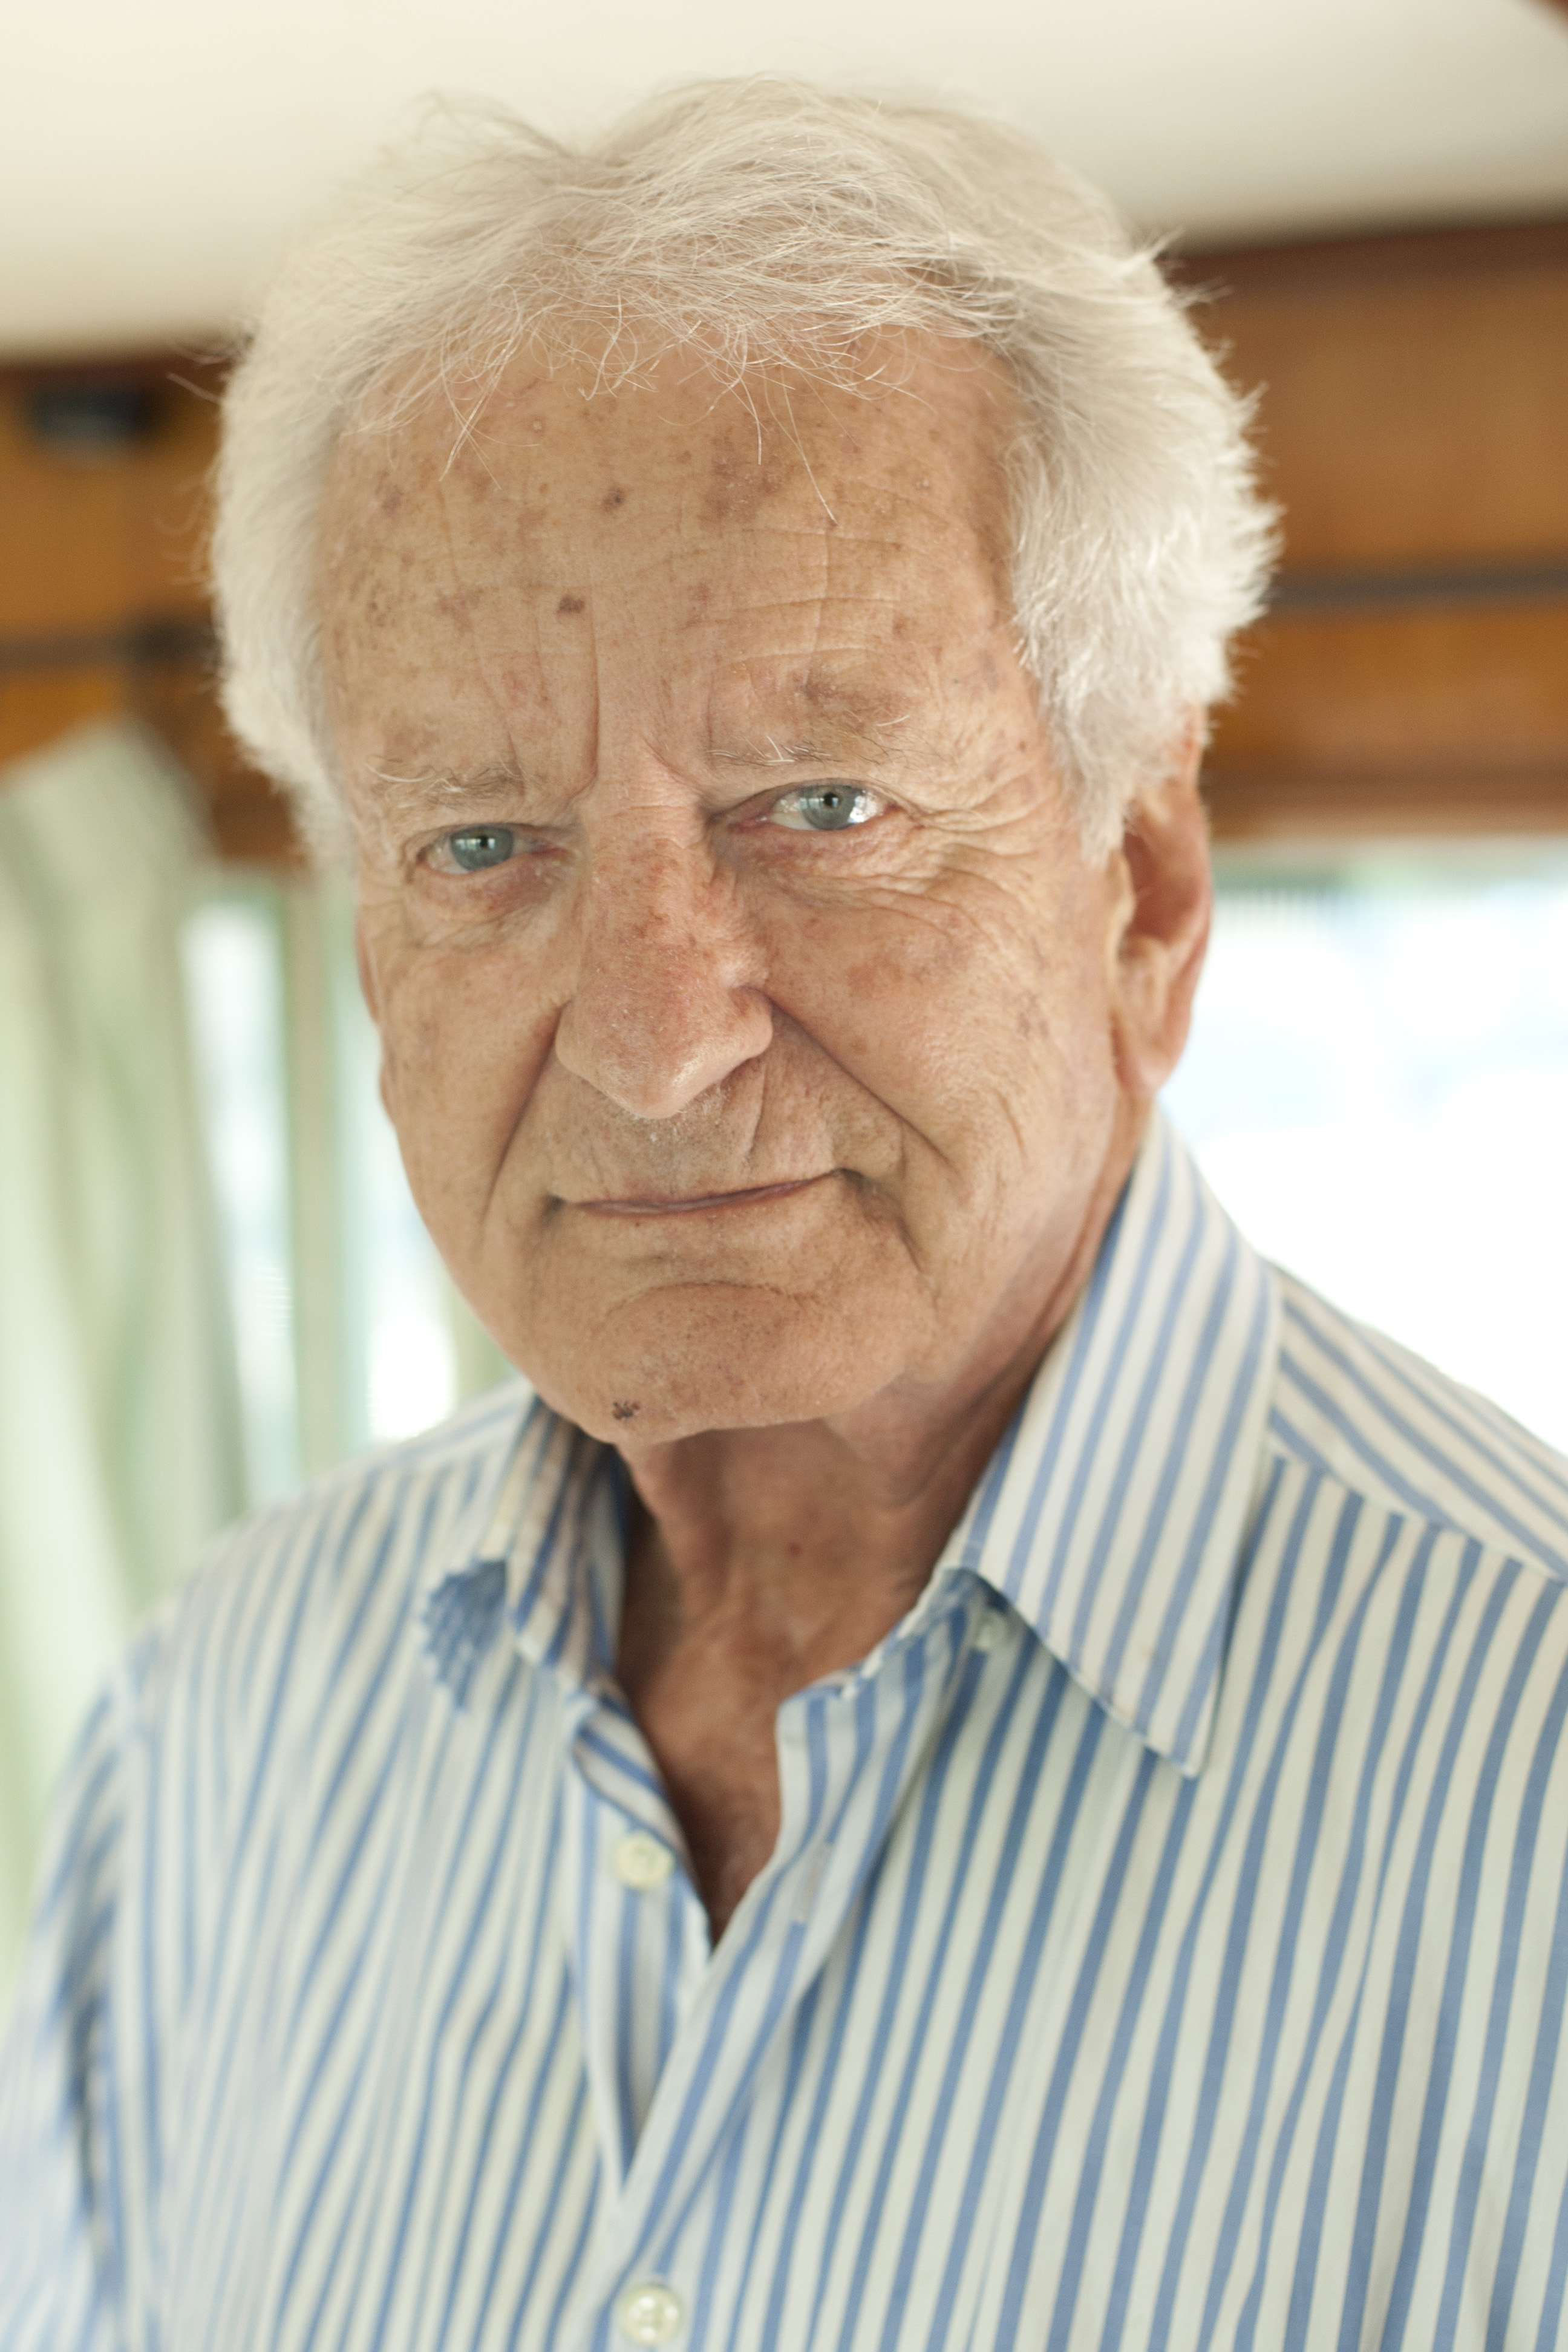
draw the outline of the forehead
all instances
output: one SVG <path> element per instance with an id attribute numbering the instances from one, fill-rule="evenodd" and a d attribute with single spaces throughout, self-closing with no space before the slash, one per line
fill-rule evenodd
<path id="1" fill-rule="evenodd" d="M 758 706 L 804 727 L 897 724 L 926 674 L 951 658 L 952 647 L 1010 625 L 1005 454 L 1018 424 L 1016 397 L 1002 365 L 972 347 L 931 345 L 885 355 L 881 378 L 851 391 L 783 370 L 723 384 L 693 354 L 670 354 L 628 383 L 607 389 L 584 369 L 515 362 L 463 423 L 449 403 L 429 404 L 392 430 L 351 433 L 338 452 L 324 509 L 321 552 L 325 656 L 335 701 L 353 709 L 374 700 L 404 759 L 420 751 L 421 708 L 446 693 L 445 754 L 455 719 L 450 686 L 461 669 L 484 671 L 487 694 L 537 718 L 560 707 L 575 679 L 643 663 L 650 698 L 697 698 L 720 730 Z"/>

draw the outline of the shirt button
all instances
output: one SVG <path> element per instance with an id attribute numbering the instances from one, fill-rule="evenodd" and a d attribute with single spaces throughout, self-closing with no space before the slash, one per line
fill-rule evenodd
<path id="1" fill-rule="evenodd" d="M 973 1637 L 973 1646 L 977 1652 L 987 1653 L 994 1650 L 1002 1639 L 1003 1630 L 1001 1618 L 997 1612 L 988 1611 L 976 1624 Z"/>
<path id="2" fill-rule="evenodd" d="M 636 2345 L 658 2346 L 670 2343 L 681 2329 L 685 2315 L 680 2297 L 668 2286 L 658 2281 L 640 2281 L 626 2286 L 617 2305 L 620 2331 Z"/>
<path id="3" fill-rule="evenodd" d="M 616 1874 L 626 1887 L 634 1891 L 647 1891 L 664 1883 L 674 1871 L 674 1857 L 668 1846 L 646 1831 L 633 1831 L 620 1839 L 614 1849 L 613 1863 Z M 660 2336 L 637 2339 L 662 2343 L 667 2337 Z"/>

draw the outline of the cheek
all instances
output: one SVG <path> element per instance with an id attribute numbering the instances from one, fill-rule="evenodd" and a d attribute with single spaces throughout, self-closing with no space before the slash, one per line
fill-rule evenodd
<path id="1" fill-rule="evenodd" d="M 1108 1076 L 1112 1063 L 1110 1009 L 1105 957 L 1099 928 L 1082 919 L 1084 909 L 1064 908 L 1026 942 L 1026 952 L 1020 956 L 1011 1001 L 1020 1040 L 1032 1056 L 1050 1058 L 1066 1072 L 1089 1072 L 1102 1067 Z"/>
<path id="2" fill-rule="evenodd" d="M 776 943 L 771 955 L 777 1001 L 849 1076 L 945 1148 L 958 1149 L 966 1125 L 1012 1127 L 1022 1114 L 1095 1097 L 1113 1069 L 1104 955 L 1091 909 L 1068 901 L 1039 908 L 974 909 L 933 904 L 860 913 L 849 923 L 824 922 Z"/>
<path id="3" fill-rule="evenodd" d="M 383 982 L 381 1024 L 385 1100 L 422 1209 L 439 1196 L 489 1194 L 496 1170 L 510 1146 L 549 1052 L 551 1023 L 540 1014 L 509 960 L 424 952 L 410 958 Z"/>

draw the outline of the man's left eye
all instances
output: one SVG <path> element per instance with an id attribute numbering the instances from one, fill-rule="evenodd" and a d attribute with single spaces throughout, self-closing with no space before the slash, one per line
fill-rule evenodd
<path id="1" fill-rule="evenodd" d="M 478 872 L 503 865 L 513 856 L 517 838 L 512 827 L 499 825 L 471 826 L 445 835 L 437 845 L 437 863 L 465 873 Z"/>
<path id="2" fill-rule="evenodd" d="M 770 820 L 788 829 L 830 832 L 865 824 L 879 813 L 883 805 L 880 796 L 865 787 L 837 782 L 828 782 L 789 791 L 773 803 L 769 812 Z"/>

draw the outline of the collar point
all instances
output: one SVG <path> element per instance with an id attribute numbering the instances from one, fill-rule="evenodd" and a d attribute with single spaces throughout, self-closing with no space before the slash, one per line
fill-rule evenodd
<path id="1" fill-rule="evenodd" d="M 434 1676 L 460 1708 L 466 1706 L 479 1664 L 498 1635 L 506 1600 L 506 1561 L 502 1559 L 479 1559 L 450 1571 L 427 1590 L 418 1612 L 418 1632 L 422 1653 Z"/>

